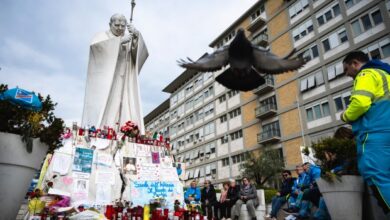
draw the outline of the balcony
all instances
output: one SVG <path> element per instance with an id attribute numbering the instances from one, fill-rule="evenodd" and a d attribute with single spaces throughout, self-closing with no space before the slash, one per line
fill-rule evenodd
<path id="1" fill-rule="evenodd" d="M 265 13 L 262 14 L 252 21 L 250 25 L 249 25 L 247 29 L 251 32 L 253 33 L 254 32 L 258 30 L 266 24 L 266 22 Z"/>
<path id="2" fill-rule="evenodd" d="M 270 103 L 268 104 L 264 104 L 260 106 L 255 109 L 255 114 L 257 118 L 262 119 L 267 118 L 271 116 L 276 115 L 277 111 L 277 107 L 275 103 Z"/>
<path id="3" fill-rule="evenodd" d="M 280 130 L 278 129 L 271 129 L 260 133 L 257 136 L 257 140 L 259 144 L 265 144 L 279 142 L 281 139 Z"/>
<path id="4" fill-rule="evenodd" d="M 254 93 L 258 95 L 263 95 L 265 93 L 272 91 L 274 88 L 274 81 L 272 77 L 273 76 L 267 75 L 265 78 L 265 83 L 262 85 L 253 90 Z"/>
<path id="5" fill-rule="evenodd" d="M 252 39 L 252 43 L 258 46 L 265 47 L 269 46 L 268 45 L 268 35 L 266 34 L 261 34 L 259 35 L 258 35 L 254 38 Z"/>

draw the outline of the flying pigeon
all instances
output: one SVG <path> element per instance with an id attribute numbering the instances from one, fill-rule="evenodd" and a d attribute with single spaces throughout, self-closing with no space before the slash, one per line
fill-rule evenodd
<path id="1" fill-rule="evenodd" d="M 216 77 L 216 81 L 228 88 L 233 90 L 246 91 L 252 90 L 265 83 L 264 74 L 278 74 L 297 69 L 301 67 L 305 64 L 305 60 L 302 58 L 289 59 L 295 52 L 294 48 L 289 54 L 284 57 L 280 58 L 266 49 L 253 45 L 246 37 L 243 29 L 239 29 L 235 37 L 231 43 L 216 50 L 214 53 L 205 55 L 195 62 L 188 57 L 188 62 L 182 59 L 178 61 L 179 66 L 201 72 L 211 72 L 219 70 L 230 64 L 230 67 L 221 74 Z"/>

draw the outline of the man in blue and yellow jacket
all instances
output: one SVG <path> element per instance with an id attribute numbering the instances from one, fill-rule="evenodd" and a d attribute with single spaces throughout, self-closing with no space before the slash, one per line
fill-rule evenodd
<path id="1" fill-rule="evenodd" d="M 359 170 L 364 179 L 378 194 L 378 199 L 385 211 L 390 211 L 390 94 L 389 90 L 390 76 L 390 65 L 377 60 L 370 60 L 366 54 L 360 51 L 353 51 L 348 54 L 343 61 L 343 67 L 346 74 L 354 79 L 354 84 L 350 99 L 350 103 L 346 111 L 342 114 L 341 119 L 346 122 L 351 124 L 357 145 L 358 163 Z"/>

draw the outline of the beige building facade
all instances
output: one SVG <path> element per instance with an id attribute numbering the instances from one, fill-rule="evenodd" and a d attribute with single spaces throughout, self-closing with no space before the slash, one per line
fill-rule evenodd
<path id="1" fill-rule="evenodd" d="M 210 179 L 214 182 L 221 183 L 231 178 L 240 178 L 239 166 L 245 159 L 246 152 L 276 149 L 284 159 L 286 168 L 291 169 L 307 159 L 301 155 L 301 148 L 322 137 L 332 135 L 337 128 L 344 125 L 339 119 L 341 113 L 349 103 L 352 80 L 343 74 L 341 61 L 348 52 L 354 50 L 362 50 L 368 53 L 370 57 L 390 62 L 390 18 L 389 13 L 390 1 L 370 0 L 298 0 L 294 1 L 278 0 L 263 0 L 257 2 L 208 45 L 215 49 L 229 43 L 233 39 L 238 28 L 243 28 L 252 43 L 270 49 L 274 54 L 282 56 L 295 49 L 298 56 L 306 57 L 309 61 L 305 66 L 297 71 L 289 72 L 280 75 L 268 76 L 265 84 L 250 92 L 241 92 L 228 90 L 215 81 L 215 77 L 222 73 L 225 69 L 212 73 L 200 73 L 186 69 L 162 91 L 170 93 L 169 106 L 164 112 L 168 117 L 168 128 L 176 160 L 187 164 L 185 181 Z M 150 115 L 148 122 L 156 120 Z M 145 123 L 147 128 L 152 123 Z"/>

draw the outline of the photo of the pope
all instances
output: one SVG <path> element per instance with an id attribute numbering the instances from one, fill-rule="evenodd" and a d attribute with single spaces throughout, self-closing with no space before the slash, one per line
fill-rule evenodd
<path id="1" fill-rule="evenodd" d="M 135 175 L 136 173 L 136 158 L 130 157 L 123 157 L 123 162 L 124 170 L 125 174 Z"/>

